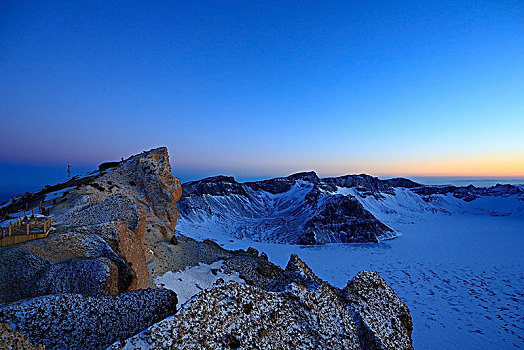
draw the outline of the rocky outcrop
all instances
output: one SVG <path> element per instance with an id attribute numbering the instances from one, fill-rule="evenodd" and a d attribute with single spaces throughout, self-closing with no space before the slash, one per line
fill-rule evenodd
<path id="1" fill-rule="evenodd" d="M 99 234 L 111 244 L 113 250 L 129 263 L 135 277 L 129 289 L 144 288 L 152 284 L 153 267 L 158 265 L 155 257 L 164 254 L 166 250 L 165 244 L 172 236 L 178 217 L 177 202 L 181 196 L 182 188 L 178 179 L 172 176 L 167 149 L 159 148 L 128 158 L 106 172 L 102 172 L 96 180 L 78 190 L 77 194 L 61 212 L 50 211 L 58 216 L 59 222 L 75 231 Z"/>
<path id="2" fill-rule="evenodd" d="M 44 207 L 49 207 L 55 230 L 46 238 L 19 244 L 0 250 L 0 275 L 9 277 L 0 279 L 0 302 L 4 302 L 55 293 L 80 293 L 87 296 L 109 295 L 150 286 L 156 272 L 155 268 L 163 265 L 156 262 L 169 254 L 168 247 L 178 216 L 176 203 L 180 197 L 182 189 L 179 180 L 173 177 L 166 148 L 158 148 L 106 166 L 84 178 L 76 178 L 67 183 L 73 187 L 60 187 L 59 197 L 45 189 L 27 197 L 26 205 L 33 203 L 35 198 L 42 200 Z M 15 201 L 17 206 L 22 204 L 22 199 Z"/>
<path id="3" fill-rule="evenodd" d="M 243 186 L 239 183 L 232 177 L 224 176 L 214 176 L 197 181 L 189 182 L 184 184 L 184 195 L 189 196 L 193 194 L 200 195 L 225 196 L 235 194 L 245 196 L 247 195 L 245 190 Z"/>
<path id="4" fill-rule="evenodd" d="M 273 194 L 278 194 L 286 192 L 290 190 L 294 186 L 297 181 L 302 181 L 310 183 L 317 186 L 320 182 L 320 178 L 315 174 L 317 173 L 310 171 L 312 172 L 303 172 L 295 174 L 285 177 L 281 177 L 265 180 L 254 182 L 247 182 L 244 184 L 255 191 L 264 191 Z"/>
<path id="5" fill-rule="evenodd" d="M 408 309 L 388 287 L 369 288 L 376 285 L 377 277 L 375 273 L 360 274 L 342 291 L 319 279 L 303 261 L 293 254 L 283 274 L 265 290 L 247 285 L 230 282 L 202 292 L 188 303 L 174 316 L 155 324 L 147 330 L 125 341 L 113 344 L 110 349 L 155 349 L 176 348 L 195 349 L 208 348 L 271 349 L 275 348 L 284 349 L 294 348 L 301 349 L 411 349 L 411 331 L 407 329 L 411 321 Z M 374 298 L 367 307 L 366 297 Z M 358 285 L 366 289 L 359 294 Z"/>
<path id="6" fill-rule="evenodd" d="M 353 311 L 352 317 L 358 330 L 360 346 L 365 349 L 412 349 L 412 335 L 413 325 L 409 309 L 380 276 L 376 272 L 366 271 L 360 272 L 355 278 L 351 280 L 343 290 L 336 288 L 316 276 L 306 263 L 299 259 L 297 255 L 293 254 L 290 259 L 283 274 L 266 289 L 277 292 L 284 292 L 298 284 L 322 295 L 336 295 L 336 301 Z"/>
<path id="7" fill-rule="evenodd" d="M 29 341 L 34 344 L 43 344 L 48 349 L 103 349 L 117 340 L 127 338 L 156 323 L 176 312 L 177 298 L 174 292 L 163 289 L 149 289 L 122 293 L 116 296 L 109 296 L 96 298 L 73 294 L 50 295 L 12 303 L 0 307 L 0 322 L 6 322 L 17 331 L 26 335 Z"/>
<path id="8" fill-rule="evenodd" d="M 364 174 L 358 175 L 346 175 L 338 177 L 325 178 L 321 179 L 321 185 L 326 191 L 336 192 L 338 187 L 347 188 L 354 188 L 363 195 L 370 195 L 381 199 L 383 193 L 394 194 L 394 188 L 398 187 L 409 188 L 413 188 L 421 186 L 421 185 L 408 179 L 402 178 L 395 178 L 383 180 L 376 177 Z"/>

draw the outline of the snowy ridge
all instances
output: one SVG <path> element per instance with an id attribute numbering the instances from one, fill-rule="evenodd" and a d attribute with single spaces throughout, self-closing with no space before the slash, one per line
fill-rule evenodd
<path id="1" fill-rule="evenodd" d="M 501 216 L 524 216 L 524 195 L 510 195 L 506 197 L 498 196 L 491 196 L 487 195 L 468 202 L 456 197 L 451 194 L 436 194 L 429 197 L 423 197 L 410 189 L 402 188 L 395 188 L 395 195 L 389 194 L 382 194 L 382 198 L 362 195 L 360 192 L 353 188 L 338 188 L 337 193 L 354 196 L 368 210 L 379 219 L 388 225 L 405 224 L 419 220 L 429 213 L 434 214 L 441 213 L 449 215 L 478 215 Z"/>
<path id="2" fill-rule="evenodd" d="M 303 206 L 305 196 L 311 189 L 313 185 L 306 183 L 297 184 L 289 191 L 284 194 L 274 194 L 247 189 L 247 196 L 232 194 L 228 196 L 217 196 L 205 194 L 198 199 L 199 205 L 195 206 L 187 205 L 196 202 L 192 197 L 180 204 L 183 220 L 178 224 L 177 229 L 183 232 L 202 230 L 209 234 L 220 235 L 227 239 L 230 235 L 237 238 L 251 237 L 258 240 L 279 241 L 292 240 L 296 238 L 297 220 L 287 222 L 284 217 L 291 217 L 304 220 L 309 213 Z"/>
<path id="3" fill-rule="evenodd" d="M 295 176 L 295 178 L 280 178 L 262 182 L 239 184 L 233 178 L 220 177 L 210 178 L 184 185 L 183 195 L 179 203 L 180 218 L 176 229 L 185 235 L 199 239 L 211 238 L 221 240 L 249 238 L 258 241 L 299 244 L 345 243 L 354 242 L 377 242 L 382 238 L 390 238 L 396 235 L 394 231 L 379 221 L 352 196 L 344 195 L 333 195 L 320 187 L 320 182 L 303 177 Z"/>
<path id="4" fill-rule="evenodd" d="M 391 229 L 398 223 L 411 223 L 428 213 L 454 215 L 465 214 L 499 216 L 524 215 L 524 192 L 520 186 L 498 185 L 488 188 L 445 186 L 424 186 L 407 179 L 399 178 L 383 180 L 367 175 L 348 175 L 335 178 L 318 178 L 314 172 L 296 174 L 286 177 L 254 182 L 238 183 L 232 177 L 218 176 L 184 184 L 182 197 L 179 203 L 180 217 L 177 228 L 180 233 L 198 239 L 211 239 L 223 242 L 233 239 L 248 239 L 267 242 L 300 244 L 351 243 L 377 242 L 398 237 L 403 232 Z"/>

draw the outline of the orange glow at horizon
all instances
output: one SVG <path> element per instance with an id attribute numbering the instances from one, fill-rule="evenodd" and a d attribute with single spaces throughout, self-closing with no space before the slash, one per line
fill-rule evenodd
<path id="1" fill-rule="evenodd" d="M 524 177 L 524 155 L 500 155 L 487 157 L 477 156 L 466 156 L 443 158 L 445 157 L 434 158 L 395 160 L 396 161 L 389 160 L 381 163 L 370 165 L 366 168 L 373 174 L 382 174 L 404 176 L 454 176 L 461 177 L 465 176 L 482 177 Z"/>
<path id="2" fill-rule="evenodd" d="M 413 176 L 478 177 L 511 177 L 520 178 L 524 177 L 524 155 L 518 154 L 492 155 L 464 155 L 448 157 L 440 156 L 432 156 L 404 157 L 392 156 L 388 157 L 382 156 L 349 160 L 324 159 L 320 161 L 315 159 L 310 159 L 307 166 L 290 161 L 287 165 L 293 165 L 295 169 L 308 170 L 314 170 L 322 176 L 338 176 L 346 174 L 359 174 L 364 173 L 376 176 L 388 177 L 401 176 Z M 271 167 L 276 171 L 281 167 Z"/>

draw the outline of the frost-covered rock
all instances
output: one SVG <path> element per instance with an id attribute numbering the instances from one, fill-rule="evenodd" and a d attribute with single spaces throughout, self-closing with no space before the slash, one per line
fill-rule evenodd
<path id="1" fill-rule="evenodd" d="M 345 293 L 316 277 L 308 266 L 295 255 L 291 259 L 282 276 L 265 290 L 252 286 L 230 282 L 202 292 L 180 309 L 177 314 L 156 324 L 126 341 L 113 344 L 109 349 L 160 349 L 173 348 L 200 349 L 204 348 L 217 349 L 237 348 L 246 349 L 412 349 L 410 333 L 390 321 L 391 316 L 408 324 L 412 321 L 406 306 L 402 310 L 405 314 L 398 313 L 396 307 L 403 304 L 389 288 L 379 288 L 372 292 L 366 290 L 356 298 L 349 287 Z M 359 283 L 365 286 L 374 285 L 377 274 L 366 273 L 358 276 L 350 285 L 356 287 Z M 364 308 L 363 295 L 376 298 L 371 307 Z M 376 323 L 384 319 L 389 321 L 377 327 Z"/>
<path id="2" fill-rule="evenodd" d="M 50 236 L 46 239 L 37 240 L 0 249 L 0 302 L 9 302 L 27 298 L 49 294 L 64 293 L 79 293 L 89 296 L 101 296 L 111 294 L 115 294 L 129 286 L 133 277 L 132 271 L 126 262 L 119 257 L 109 246 L 106 242 L 96 235 L 86 235 L 78 233 L 65 233 Z"/>
<path id="3" fill-rule="evenodd" d="M 0 322 L 8 323 L 16 331 L 26 335 L 31 343 L 45 345 L 47 349 L 102 349 L 120 339 L 125 339 L 176 312 L 177 298 L 175 293 L 165 289 L 147 289 L 122 293 L 116 296 L 109 296 L 96 298 L 73 294 L 50 295 L 12 303 L 0 307 Z"/>

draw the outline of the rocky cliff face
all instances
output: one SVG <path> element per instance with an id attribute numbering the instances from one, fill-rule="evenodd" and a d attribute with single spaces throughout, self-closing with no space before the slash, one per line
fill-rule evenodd
<path id="1" fill-rule="evenodd" d="M 85 179 L 76 179 L 77 186 L 72 186 L 57 199 L 49 193 L 39 197 L 50 210 L 55 231 L 47 238 L 19 244 L 0 250 L 0 275 L 9 277 L 0 279 L 0 302 L 4 302 L 53 293 L 80 293 L 91 296 L 99 296 L 148 287 L 154 276 L 157 258 L 166 252 L 165 244 L 171 237 L 178 218 L 176 203 L 180 197 L 182 189 L 179 180 L 171 175 L 171 169 L 166 148 L 158 148 L 135 156 L 90 175 Z M 39 195 L 31 194 L 31 198 Z"/>
<path id="2" fill-rule="evenodd" d="M 160 322 L 124 342 L 115 343 L 110 349 L 154 349 L 177 348 L 195 349 L 208 348 L 268 349 L 272 348 L 287 349 L 411 349 L 411 318 L 407 308 L 375 272 L 362 273 L 342 291 L 319 279 L 297 256 L 293 255 L 282 275 L 266 290 L 233 282 L 218 285 L 213 289 L 202 292 L 187 304 L 174 316 Z"/>

